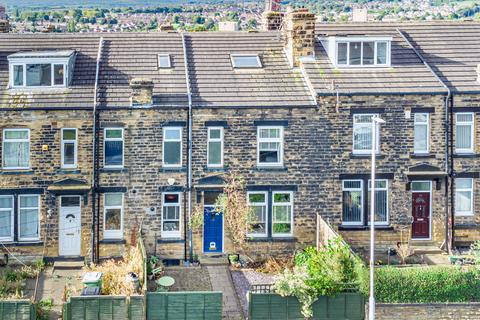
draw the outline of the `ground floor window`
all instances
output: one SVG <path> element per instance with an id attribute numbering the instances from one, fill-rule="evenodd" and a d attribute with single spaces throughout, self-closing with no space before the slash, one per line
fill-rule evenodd
<path id="1" fill-rule="evenodd" d="M 21 195 L 18 197 L 19 207 L 18 232 L 19 241 L 34 240 L 39 240 L 40 237 L 39 232 L 40 227 L 39 222 L 40 209 L 39 208 L 39 195 Z"/>
<path id="2" fill-rule="evenodd" d="M 473 178 L 456 178 L 455 181 L 455 214 L 460 216 L 461 215 L 473 215 Z"/>
<path id="3" fill-rule="evenodd" d="M 181 212 L 180 193 L 164 193 L 162 196 L 162 237 L 167 238 L 180 238 L 180 228 Z"/>
<path id="4" fill-rule="evenodd" d="M 371 183 L 371 180 L 356 179 L 354 180 L 342 180 L 342 224 L 348 226 L 355 226 L 368 225 L 370 220 Z M 375 214 L 375 225 L 388 225 L 389 221 L 388 179 L 375 179 L 375 206 L 374 210 Z"/>
<path id="5" fill-rule="evenodd" d="M 104 193 L 104 239 L 123 239 L 123 193 Z"/>
<path id="6" fill-rule="evenodd" d="M 0 196 L 0 241 L 13 241 L 14 231 L 13 227 L 14 223 L 13 196 Z"/>
<path id="7" fill-rule="evenodd" d="M 293 208 L 293 192 L 289 191 L 252 191 L 247 194 L 248 203 L 252 211 L 252 215 L 248 235 L 252 237 L 291 237 L 293 234 L 293 219 L 294 215 Z"/>

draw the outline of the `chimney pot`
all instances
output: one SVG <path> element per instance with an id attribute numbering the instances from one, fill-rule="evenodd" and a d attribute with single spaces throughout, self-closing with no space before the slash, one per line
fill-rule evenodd
<path id="1" fill-rule="evenodd" d="M 152 79 L 148 78 L 133 78 L 130 82 L 130 86 L 132 90 L 131 99 L 131 106 L 151 106 L 153 103 L 153 90 L 154 84 Z"/>

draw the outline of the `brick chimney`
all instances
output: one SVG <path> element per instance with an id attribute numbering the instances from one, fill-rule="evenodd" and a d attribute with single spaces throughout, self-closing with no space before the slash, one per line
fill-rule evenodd
<path id="1" fill-rule="evenodd" d="M 285 44 L 285 51 L 286 49 L 288 59 L 293 67 L 299 67 L 300 57 L 310 57 L 314 56 L 315 38 L 315 23 L 316 19 L 314 14 L 309 12 L 308 9 L 297 9 L 286 13 L 284 28 Z"/>
<path id="2" fill-rule="evenodd" d="M 146 78 L 133 78 L 130 82 L 130 86 L 132 90 L 131 97 L 131 106 L 151 106 L 153 103 L 153 90 L 154 84 L 152 79 Z"/>
<path id="3" fill-rule="evenodd" d="M 284 17 L 284 13 L 280 12 L 281 8 L 280 4 L 280 0 L 265 0 L 265 10 L 262 16 L 262 25 L 264 31 L 269 31 L 280 30 L 281 28 Z"/>

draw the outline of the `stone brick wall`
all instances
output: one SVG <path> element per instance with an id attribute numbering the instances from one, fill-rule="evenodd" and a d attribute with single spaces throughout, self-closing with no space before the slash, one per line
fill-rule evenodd
<path id="1" fill-rule="evenodd" d="M 441 320 L 467 320 L 480 319 L 480 303 L 433 303 L 429 304 L 376 304 L 376 319 L 381 320 L 395 320 L 399 319 L 406 320 L 426 320 L 430 319 Z M 368 315 L 368 311 L 367 309 L 366 315 Z"/>

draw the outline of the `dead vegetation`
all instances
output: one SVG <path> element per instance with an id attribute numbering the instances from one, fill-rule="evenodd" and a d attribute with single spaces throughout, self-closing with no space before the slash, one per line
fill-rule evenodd
<path id="1" fill-rule="evenodd" d="M 268 257 L 265 261 L 256 263 L 250 267 L 254 268 L 254 269 L 259 272 L 273 274 L 277 274 L 282 272 L 286 269 L 292 269 L 294 265 L 294 256 L 289 256 L 287 257 L 279 257 L 281 258 Z"/>

